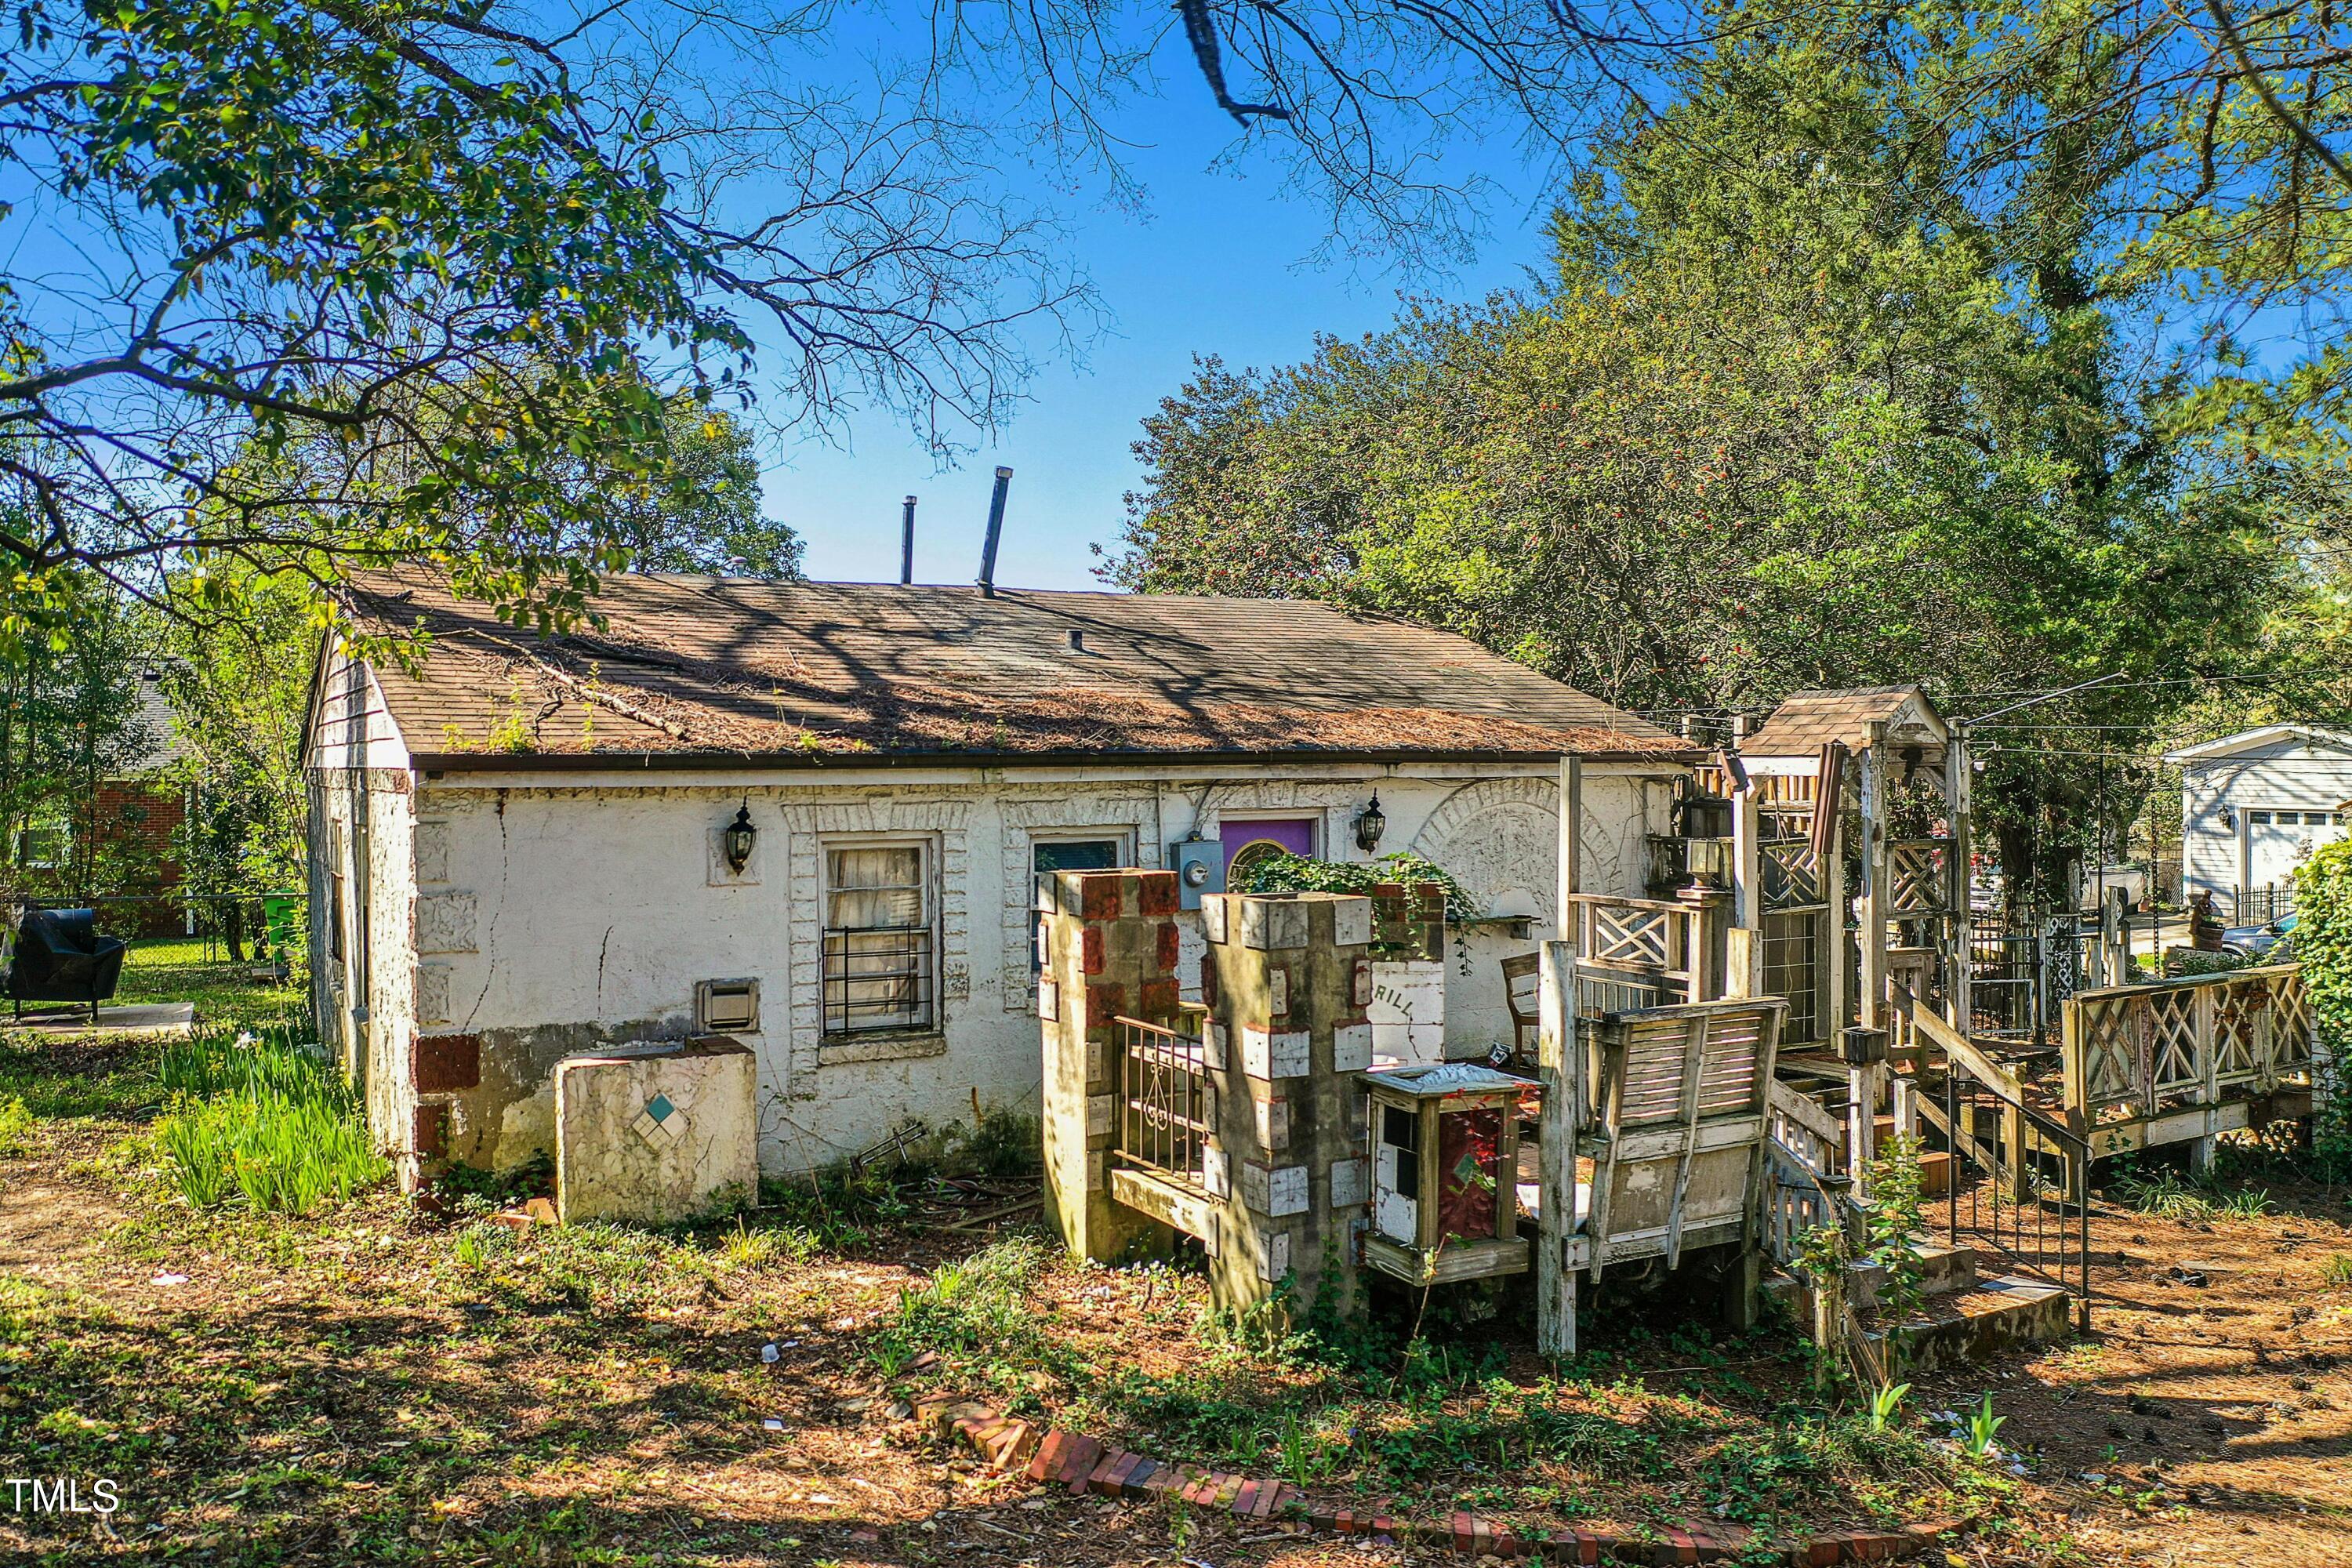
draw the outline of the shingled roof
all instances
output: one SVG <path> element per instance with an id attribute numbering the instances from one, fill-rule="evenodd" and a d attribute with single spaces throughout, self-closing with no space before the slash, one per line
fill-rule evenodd
<path id="1" fill-rule="evenodd" d="M 459 767 L 616 758 L 814 764 L 850 755 L 1049 760 L 1077 755 L 1282 754 L 1656 757 L 1683 755 L 1685 743 L 1653 725 L 1453 635 L 1309 602 L 1092 593 L 804 583 L 635 574 L 606 578 L 593 603 L 605 624 L 550 638 L 501 623 L 484 604 L 455 599 L 436 579 L 385 573 L 362 575 L 350 595 L 354 619 L 377 631 L 430 633 L 417 668 L 383 660 L 376 671 L 390 711 L 420 766 Z"/>
<path id="2" fill-rule="evenodd" d="M 1868 743 L 1870 724 L 1882 721 L 1899 732 L 1894 738 L 1908 743 L 1942 744 L 1948 731 L 1920 687 L 1910 685 L 1858 689 L 1801 691 L 1787 698 L 1739 747 L 1742 755 L 1762 757 L 1806 757 L 1817 755 L 1822 745 L 1836 741 L 1857 752 Z"/>

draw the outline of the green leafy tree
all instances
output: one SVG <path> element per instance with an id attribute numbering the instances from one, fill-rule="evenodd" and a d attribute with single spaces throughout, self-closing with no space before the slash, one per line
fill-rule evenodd
<path id="1" fill-rule="evenodd" d="M 1764 37 L 1736 42 L 1685 75 L 1674 110 L 1615 140 L 1555 221 L 1559 280 L 1548 298 L 1411 310 L 1391 331 L 1354 344 L 1327 340 L 1305 365 L 1239 377 L 1211 363 L 1145 426 L 1146 487 L 1130 499 L 1126 548 L 1107 569 L 1127 586 L 1323 596 L 1442 625 L 1636 710 L 1764 707 L 1795 688 L 1923 679 L 1979 711 L 1979 693 L 2066 685 L 2116 670 L 2145 677 L 2243 668 L 2290 572 L 2267 521 L 2213 482 L 2218 457 L 2173 435 L 2162 417 L 2171 384 L 2128 374 L 2116 312 L 2063 280 L 2092 264 L 2094 237 L 2068 212 L 2056 172 L 2020 197 L 2002 221 L 2041 242 L 2032 266 L 2006 264 L 1973 222 L 1950 221 L 1944 140 L 1911 124 L 1909 78 L 1792 39 Z M 2055 883 L 2088 817 L 2127 822 L 2146 784 L 2054 746 L 1992 745 L 1979 803 L 2011 867 Z M 2122 751 L 2173 695 L 2128 684 L 2049 710 Z"/>
<path id="2" fill-rule="evenodd" d="M 2301 965 L 2312 1008 L 2317 1052 L 2325 1063 L 2320 1087 L 2327 1099 L 2315 1121 L 2313 1142 L 2315 1163 L 2324 1180 L 2352 1183 L 2352 839 L 2321 847 L 2295 873 L 2298 921 L 2294 939 L 2294 955 Z"/>
<path id="3" fill-rule="evenodd" d="M 329 618 L 320 595 L 307 577 L 249 573 L 226 597 L 236 606 L 234 616 L 178 618 L 163 627 L 164 686 L 172 705 L 177 755 L 173 773 L 191 803 L 176 841 L 184 888 L 217 910 L 232 956 L 242 961 L 250 904 L 260 893 L 303 887 L 308 806 L 302 757 L 310 687 Z"/>

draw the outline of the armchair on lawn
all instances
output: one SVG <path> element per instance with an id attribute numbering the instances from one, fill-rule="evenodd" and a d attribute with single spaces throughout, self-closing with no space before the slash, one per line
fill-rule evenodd
<path id="1" fill-rule="evenodd" d="M 122 939 L 98 934 L 96 910 L 29 910 L 24 913 L 7 973 L 6 990 L 20 1018 L 25 1002 L 88 1003 L 95 1023 L 100 1003 L 114 994 L 128 946 Z"/>

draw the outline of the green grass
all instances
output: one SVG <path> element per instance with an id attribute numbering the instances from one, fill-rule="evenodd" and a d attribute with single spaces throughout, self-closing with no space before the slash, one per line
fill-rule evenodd
<path id="1" fill-rule="evenodd" d="M 239 1199 L 255 1213 L 307 1214 L 330 1202 L 341 1202 L 386 1177 L 390 1170 L 371 1147 L 364 1121 L 347 1084 L 314 1047 L 283 1029 L 226 1038 L 219 1031 L 163 1047 L 158 1075 L 173 1107 L 153 1129 L 167 1180 L 192 1206 L 209 1210 Z"/>
<path id="2" fill-rule="evenodd" d="M 2252 1219 L 2269 1213 L 2273 1203 L 2267 1191 L 2227 1187 L 2214 1183 L 2184 1181 L 2177 1173 L 2165 1168 L 2150 1178 L 2129 1173 L 2117 1180 L 2116 1191 L 2124 1202 L 2143 1213 L 2171 1220 Z"/>
<path id="3" fill-rule="evenodd" d="M 221 1024 L 235 1031 L 304 1026 L 308 1017 L 307 976 L 299 963 L 284 982 L 251 979 L 255 963 L 231 963 L 221 947 L 194 938 L 160 938 L 131 941 L 115 1001 L 124 1005 L 182 1001 L 194 1002 L 199 1019 Z"/>

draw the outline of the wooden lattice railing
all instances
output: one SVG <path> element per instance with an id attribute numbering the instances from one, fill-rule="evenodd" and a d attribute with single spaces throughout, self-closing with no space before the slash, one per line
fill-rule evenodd
<path id="1" fill-rule="evenodd" d="M 1706 951 L 1699 910 L 1692 906 L 1675 901 L 1617 898 L 1604 895 L 1573 894 L 1570 896 L 1578 935 L 1579 973 L 1597 981 L 1616 977 L 1676 1001 L 1702 995 Z"/>
<path id="2" fill-rule="evenodd" d="M 1946 913 L 1956 908 L 1955 889 L 1956 877 L 1951 841 L 1948 837 L 1891 842 L 1887 849 L 1890 878 L 1889 900 L 1886 911 L 1889 918 L 1909 918 Z"/>
<path id="3" fill-rule="evenodd" d="M 2063 1004 L 2063 1047 L 2067 1108 L 2090 1122 L 2154 1114 L 2168 1107 L 2207 1105 L 2263 1094 L 2290 1082 L 2309 1083 L 2313 1066 L 2312 1014 L 2299 966 L 2291 963 L 2148 984 L 2077 992 Z"/>
<path id="4" fill-rule="evenodd" d="M 1820 857 L 1810 840 L 1801 837 L 1761 840 L 1758 846 L 1759 868 L 1766 909 L 1772 910 L 1826 902 L 1822 885 Z"/>

